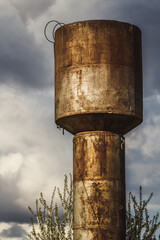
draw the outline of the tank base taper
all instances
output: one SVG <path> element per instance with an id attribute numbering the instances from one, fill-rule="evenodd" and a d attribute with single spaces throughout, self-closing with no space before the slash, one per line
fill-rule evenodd
<path id="1" fill-rule="evenodd" d="M 76 134 L 73 140 L 74 158 L 73 174 L 74 188 L 74 223 L 73 230 L 74 240 L 124 240 L 125 238 L 125 164 L 125 159 L 124 138 L 120 135 L 104 131 L 91 131 L 89 132 L 83 132 Z"/>

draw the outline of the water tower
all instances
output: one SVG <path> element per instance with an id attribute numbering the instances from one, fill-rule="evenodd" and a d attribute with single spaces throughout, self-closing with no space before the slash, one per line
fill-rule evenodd
<path id="1" fill-rule="evenodd" d="M 142 121 L 142 69 L 141 46 L 141 32 L 139 28 L 133 25 L 122 22 L 106 20 L 91 20 L 72 23 L 62 26 L 56 30 L 55 35 L 54 53 L 55 55 L 55 121 L 57 125 L 75 135 L 73 139 L 73 170 L 74 192 L 74 240 L 125 240 L 125 141 L 123 135 L 139 125 Z"/>

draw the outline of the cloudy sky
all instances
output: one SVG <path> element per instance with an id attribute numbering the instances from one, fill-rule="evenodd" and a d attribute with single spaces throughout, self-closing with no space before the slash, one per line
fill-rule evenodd
<path id="1" fill-rule="evenodd" d="M 143 67 L 144 89 L 144 120 L 143 124 L 125 136 L 126 140 L 126 182 L 127 190 L 137 194 L 139 185 L 143 186 L 146 195 L 153 191 L 155 196 L 150 207 L 151 211 L 160 211 L 160 191 L 159 187 L 160 177 L 160 79 L 159 75 L 160 53 L 160 0 L 154 0 L 66 0 L 0 0 L 0 239 L 17 240 L 26 239 L 26 234 L 30 229 L 30 215 L 27 209 L 28 206 L 33 206 L 41 190 L 49 200 L 54 186 L 62 186 L 64 173 L 72 172 L 72 135 L 68 133 L 63 134 L 56 127 L 54 120 L 54 93 L 53 89 L 54 81 L 54 71 L 53 46 L 44 37 L 44 27 L 47 22 L 54 19 L 67 24 L 76 21 L 91 19 L 110 19 L 128 22 L 138 26 L 142 29 L 143 47 Z"/>

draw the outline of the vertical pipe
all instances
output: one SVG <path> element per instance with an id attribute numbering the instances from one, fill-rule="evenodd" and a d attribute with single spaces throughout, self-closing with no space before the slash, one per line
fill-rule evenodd
<path id="1" fill-rule="evenodd" d="M 76 134 L 73 140 L 74 157 L 73 170 L 74 192 L 74 224 L 73 228 L 74 240 L 125 240 L 125 161 L 124 138 L 119 135 L 104 131 L 91 131 L 89 132 L 83 132 Z"/>

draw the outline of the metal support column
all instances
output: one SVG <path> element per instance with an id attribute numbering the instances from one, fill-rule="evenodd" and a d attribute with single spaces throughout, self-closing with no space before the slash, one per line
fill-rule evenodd
<path id="1" fill-rule="evenodd" d="M 125 157 L 124 138 L 119 135 L 104 131 L 91 131 L 89 132 L 84 132 L 76 134 L 73 141 L 74 147 L 74 169 L 73 171 L 74 177 L 74 240 L 125 240 Z"/>

